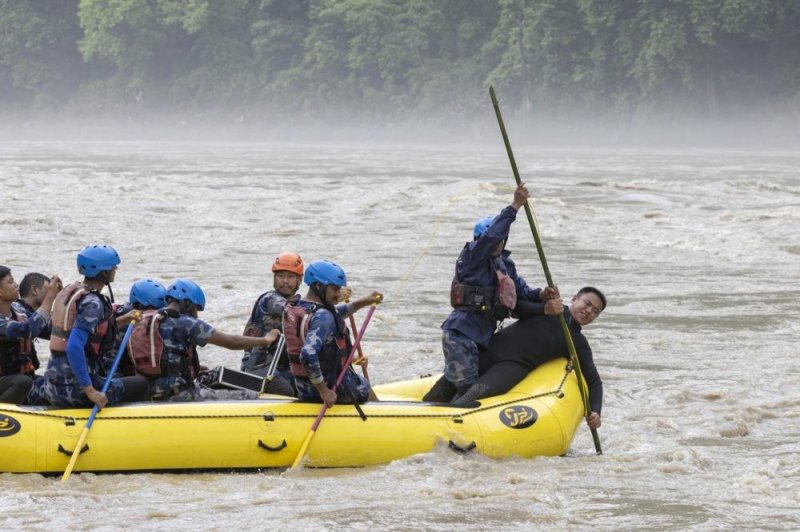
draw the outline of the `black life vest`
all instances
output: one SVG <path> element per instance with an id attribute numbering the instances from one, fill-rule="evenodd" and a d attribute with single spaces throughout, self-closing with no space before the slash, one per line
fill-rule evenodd
<path id="1" fill-rule="evenodd" d="M 33 363 L 31 358 L 32 352 L 32 340 L 29 338 L 9 338 L 5 336 L 0 336 L 0 376 L 20 374 L 29 374 L 34 372 Z M 17 313 L 11 308 L 11 319 L 20 322 L 27 322 L 26 316 Z"/>
<path id="2" fill-rule="evenodd" d="M 457 271 L 451 284 L 450 295 L 451 306 L 455 309 L 478 313 L 491 313 L 496 320 L 502 320 L 508 318 L 516 305 L 517 296 L 516 289 L 513 279 L 498 268 L 492 259 L 492 264 L 495 268 L 495 272 L 497 279 L 497 284 L 492 286 L 479 286 L 469 285 L 459 282 Z"/>

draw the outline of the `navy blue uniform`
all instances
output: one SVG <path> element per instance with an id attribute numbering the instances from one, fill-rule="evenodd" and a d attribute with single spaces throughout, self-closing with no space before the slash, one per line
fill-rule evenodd
<path id="1" fill-rule="evenodd" d="M 540 298 L 540 290 L 529 287 L 523 278 L 517 274 L 516 267 L 510 256 L 510 251 L 504 250 L 498 259 L 492 259 L 492 253 L 502 241 L 507 240 L 511 224 L 516 220 L 517 210 L 512 206 L 506 206 L 477 240 L 466 244 L 459 255 L 456 267 L 455 279 L 461 284 L 478 287 L 497 287 L 497 271 L 504 273 L 513 280 L 518 299 L 541 303 L 541 312 L 544 312 L 544 303 Z M 498 322 L 491 311 L 491 300 L 484 311 L 471 308 L 455 308 L 441 326 L 443 330 L 442 342 L 445 359 L 445 378 L 459 388 L 473 384 L 478 379 L 478 366 L 479 348 L 487 347 Z"/>
<path id="2" fill-rule="evenodd" d="M 324 382 L 332 390 L 341 370 L 342 359 L 348 355 L 348 343 L 345 338 L 345 330 L 344 319 L 352 309 L 352 305 L 340 304 L 335 307 L 336 315 L 326 308 L 318 307 L 311 317 L 299 357 L 306 377 L 294 377 L 300 399 L 321 400 L 319 393 L 314 384 Z M 369 384 L 350 367 L 346 372 L 337 394 L 340 398 L 337 403 L 363 403 L 369 398 Z M 318 305 L 301 299 L 297 304 L 312 308 Z"/>
<path id="3" fill-rule="evenodd" d="M 16 307 L 12 303 L 12 316 L 0 316 L 0 402 L 20 403 L 24 400 L 33 382 L 30 374 L 26 374 L 29 367 L 38 367 L 38 359 L 33 363 L 32 344 L 34 338 L 48 329 L 49 319 L 42 312 L 34 312 L 29 315 L 16 311 Z M 23 349 L 20 340 L 27 345 L 27 349 Z"/>
<path id="4" fill-rule="evenodd" d="M 93 386 L 96 390 L 101 390 L 105 381 L 101 369 L 101 361 L 113 347 L 113 343 L 103 341 L 100 345 L 101 352 L 97 354 L 91 353 L 91 349 L 87 344 L 91 335 L 95 334 L 99 325 L 110 318 L 110 303 L 101 295 L 93 291 L 81 297 L 77 304 L 77 315 L 67 343 L 67 354 L 52 354 L 43 378 L 36 379 L 27 399 L 33 404 L 47 403 L 58 406 L 69 406 L 86 407 L 94 405 L 83 392 L 82 387 Z M 122 380 L 113 378 L 106 393 L 110 405 L 124 400 L 124 385 Z"/>
<path id="5" fill-rule="evenodd" d="M 300 296 L 293 296 L 288 299 L 276 291 L 272 290 L 263 294 L 257 299 L 243 333 L 245 336 L 262 337 L 268 334 L 271 330 L 276 329 L 282 332 L 282 317 L 284 309 L 288 300 L 296 301 Z M 274 356 L 279 342 L 274 342 L 268 347 L 259 347 L 246 350 L 241 366 L 241 370 L 261 376 L 265 376 Z M 284 352 L 278 360 L 276 368 L 276 375 L 284 379 L 288 383 L 293 383 L 293 378 L 289 366 L 288 358 Z"/>
<path id="6" fill-rule="evenodd" d="M 199 360 L 195 346 L 205 346 L 215 331 L 211 325 L 199 319 L 186 315 L 175 317 L 167 315 L 159 324 L 158 330 L 164 344 L 161 367 L 166 369 L 166 375 L 156 377 L 150 380 L 150 393 L 153 400 L 192 401 L 227 399 L 254 399 L 258 397 L 257 392 L 233 390 L 214 390 L 200 385 L 194 380 L 199 368 Z"/>

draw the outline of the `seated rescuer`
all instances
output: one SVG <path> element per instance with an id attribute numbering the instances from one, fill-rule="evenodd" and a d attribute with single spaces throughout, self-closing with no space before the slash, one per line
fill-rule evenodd
<path id="1" fill-rule="evenodd" d="M 479 220 L 473 231 L 474 241 L 466 243 L 459 255 L 451 288 L 451 303 L 453 310 L 443 324 L 442 344 L 445 361 L 444 375 L 424 397 L 424 401 L 449 402 L 457 395 L 463 393 L 478 380 L 479 350 L 487 346 L 499 322 L 510 315 L 518 299 L 537 303 L 539 313 L 544 312 L 544 302 L 557 296 L 557 292 L 551 288 L 533 289 L 517 274 L 516 266 L 505 247 L 511 224 L 515 221 L 518 209 L 524 205 L 530 195 L 525 185 L 521 184 L 516 188 L 511 205 L 506 207 L 494 218 L 489 217 Z"/>
<path id="2" fill-rule="evenodd" d="M 278 255 L 273 262 L 271 267 L 273 274 L 273 289 L 262 294 L 257 298 L 243 332 L 244 336 L 262 336 L 274 329 L 282 332 L 282 317 L 287 301 L 296 302 L 300 297 L 297 293 L 304 275 L 304 265 L 300 256 L 292 252 L 285 252 Z M 274 357 L 279 356 L 273 379 L 266 383 L 265 392 L 269 393 L 292 396 L 296 395 L 285 347 L 280 354 L 275 351 L 280 342 L 276 342 L 267 349 L 255 348 L 247 350 L 242 360 L 241 370 L 264 377 L 267 373 Z"/>
<path id="3" fill-rule="evenodd" d="M 570 358 L 565 337 L 558 316 L 541 315 L 523 305 L 516 310 L 521 319 L 496 333 L 491 340 L 487 349 L 481 353 L 481 378 L 454 402 L 460 406 L 468 406 L 477 399 L 505 393 L 526 377 L 528 373 L 545 362 L 561 357 Z M 600 427 L 603 392 L 602 382 L 595 365 L 590 346 L 582 331 L 583 327 L 593 322 L 606 307 L 606 298 L 600 290 L 588 285 L 582 288 L 573 296 L 570 307 L 563 307 L 560 299 L 549 301 L 548 305 L 558 305 L 566 320 L 575 346 L 582 373 L 588 386 L 591 411 L 587 417 L 587 424 L 594 429 Z"/>
<path id="4" fill-rule="evenodd" d="M 368 400 L 371 391 L 368 383 L 350 367 L 336 392 L 333 388 L 351 349 L 346 332 L 344 318 L 364 307 L 382 300 L 380 292 L 373 292 L 370 296 L 345 304 L 338 304 L 342 287 L 346 286 L 346 274 L 340 266 L 333 262 L 325 260 L 311 262 L 305 272 L 304 282 L 309 287 L 305 297 L 295 302 L 287 302 L 283 317 L 283 327 L 291 370 L 294 376 L 299 398 L 307 400 L 322 401 L 329 407 L 333 406 L 339 398 L 339 403 L 362 403 Z"/>
<path id="5" fill-rule="evenodd" d="M 216 390 L 202 386 L 195 381 L 200 368 L 197 347 L 209 343 L 233 350 L 271 345 L 278 336 L 278 330 L 272 330 L 264 337 L 251 337 L 228 334 L 217 330 L 207 323 L 197 318 L 197 313 L 205 308 L 205 296 L 200 286 L 188 279 L 176 279 L 167 290 L 166 297 L 167 305 L 165 309 L 145 312 L 142 321 L 136 328 L 131 343 L 131 353 L 138 372 L 147 375 L 150 382 L 151 399 L 156 400 L 187 401 L 231 399 L 254 399 L 258 397 L 257 392 L 236 390 Z M 157 337 L 160 341 L 156 352 L 150 352 L 150 338 L 155 326 L 158 331 Z"/>
<path id="6" fill-rule="evenodd" d="M 50 283 L 50 278 L 43 274 L 36 272 L 30 272 L 24 276 L 22 280 L 19 284 L 19 296 L 17 300 L 12 303 L 12 308 L 17 314 L 27 318 L 43 305 Z M 46 339 L 49 340 L 50 336 L 50 325 L 48 320 L 47 326 L 41 330 L 33 339 L 30 348 L 30 357 L 34 371 L 40 369 L 40 363 L 36 349 L 36 338 Z M 52 308 L 47 306 L 48 315 Z M 33 371 L 28 374 L 33 377 Z"/>
<path id="7" fill-rule="evenodd" d="M 16 310 L 13 304 L 19 296 L 19 288 L 13 277 L 10 269 L 5 266 L 0 266 L 0 403 L 23 403 L 33 382 L 35 353 L 32 346 L 33 339 L 47 330 L 50 322 L 50 308 L 61 286 L 60 278 L 54 276 L 48 287 L 42 294 L 42 299 L 36 311 L 27 314 Z"/>
<path id="8" fill-rule="evenodd" d="M 114 357 L 113 346 L 117 328 L 112 309 L 112 300 L 100 292 L 106 286 L 111 294 L 110 285 L 114 280 L 120 258 L 114 247 L 102 245 L 90 245 L 81 250 L 77 256 L 78 271 L 85 279 L 66 286 L 58 295 L 53 305 L 52 328 L 50 344 L 51 357 L 43 378 L 37 378 L 28 395 L 29 401 L 33 404 L 47 403 L 58 406 L 76 406 L 85 407 L 96 405 L 101 408 L 108 404 L 146 399 L 147 385 L 146 380 L 138 376 L 111 379 L 107 393 L 100 392 L 106 380 L 101 374 L 101 360 L 107 356 Z"/>
<path id="9" fill-rule="evenodd" d="M 114 306 L 113 312 L 117 323 L 118 329 L 114 342 L 114 355 L 115 355 L 124 337 L 127 326 L 136 315 L 141 316 L 142 311 L 155 310 L 166 307 L 166 288 L 159 282 L 150 278 L 143 278 L 134 282 L 130 289 L 128 302 Z M 116 377 L 127 375 L 135 375 L 135 370 L 130 357 L 123 357 L 117 369 Z M 103 373 L 106 376 L 113 364 L 114 360 L 113 356 L 105 356 L 101 364 Z"/>

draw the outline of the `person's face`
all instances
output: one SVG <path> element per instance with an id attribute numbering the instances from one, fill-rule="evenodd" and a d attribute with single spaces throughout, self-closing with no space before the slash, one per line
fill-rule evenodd
<path id="1" fill-rule="evenodd" d="M 339 302 L 341 293 L 341 288 L 337 286 L 333 285 L 327 285 L 325 292 L 325 299 L 324 303 L 331 305 L 335 305 Z"/>
<path id="2" fill-rule="evenodd" d="M 12 274 L 9 273 L 0 280 L 0 299 L 7 302 L 14 302 L 19 296 L 19 292 L 18 285 L 14 279 Z"/>
<path id="3" fill-rule="evenodd" d="M 31 293 L 37 306 L 41 306 L 42 303 L 46 297 L 46 293 L 49 287 L 50 283 L 49 281 L 45 281 L 41 287 L 32 287 Z"/>
<path id="4" fill-rule="evenodd" d="M 300 284 L 300 276 L 292 272 L 286 271 L 276 271 L 274 274 L 274 281 L 273 285 L 276 291 L 285 297 L 289 297 L 295 294 Z"/>
<path id="5" fill-rule="evenodd" d="M 575 320 L 582 326 L 592 323 L 599 315 L 602 311 L 602 301 L 595 293 L 587 292 L 573 297 L 571 301 L 570 312 Z"/>

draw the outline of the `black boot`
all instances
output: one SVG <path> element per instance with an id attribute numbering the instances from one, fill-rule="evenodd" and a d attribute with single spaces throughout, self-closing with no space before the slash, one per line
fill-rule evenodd
<path id="1" fill-rule="evenodd" d="M 481 398 L 489 396 L 489 388 L 486 384 L 476 383 L 469 387 L 467 390 L 453 398 L 451 402 L 452 405 L 464 408 L 474 408 L 480 406 L 477 400 Z"/>
<path id="2" fill-rule="evenodd" d="M 443 376 L 442 376 L 427 393 L 423 396 L 422 401 L 427 402 L 434 402 L 447 403 L 452 400 L 456 393 L 456 387 Z"/>

